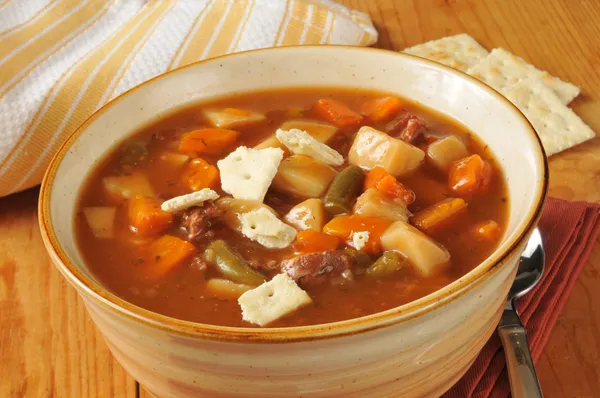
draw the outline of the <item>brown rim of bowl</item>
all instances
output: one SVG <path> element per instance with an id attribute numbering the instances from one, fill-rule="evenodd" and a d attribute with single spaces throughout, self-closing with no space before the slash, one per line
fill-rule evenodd
<path id="1" fill-rule="evenodd" d="M 301 342 L 357 334 L 403 322 L 431 311 L 451 300 L 455 300 L 472 289 L 492 274 L 524 245 L 540 218 L 548 188 L 548 164 L 542 144 L 532 125 L 516 106 L 494 89 L 467 74 L 430 60 L 398 52 L 366 47 L 319 45 L 309 45 L 260 49 L 231 54 L 196 62 L 159 75 L 125 92 L 100 108 L 70 135 L 53 157 L 42 182 L 38 212 L 41 234 L 47 250 L 61 272 L 72 285 L 96 301 L 130 319 L 140 321 L 147 325 L 180 335 L 220 341 L 271 343 Z M 363 53 L 383 52 L 391 56 L 405 57 L 417 62 L 441 69 L 462 79 L 466 79 L 493 95 L 519 116 L 537 143 L 536 151 L 543 171 L 542 186 L 534 208 L 528 211 L 525 222 L 520 226 L 506 251 L 491 256 L 468 273 L 449 285 L 415 301 L 381 312 L 358 318 L 326 324 L 284 328 L 249 328 L 218 326 L 181 320 L 147 310 L 130 303 L 114 295 L 79 271 L 63 250 L 51 226 L 50 207 L 50 194 L 57 168 L 73 143 L 83 132 L 87 126 L 107 109 L 141 87 L 167 75 L 207 62 L 238 56 L 242 54 L 275 51 L 326 51 L 330 47 Z"/>

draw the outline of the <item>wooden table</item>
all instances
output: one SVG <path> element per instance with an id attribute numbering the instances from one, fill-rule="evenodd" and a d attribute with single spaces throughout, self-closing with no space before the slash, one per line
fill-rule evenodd
<path id="1" fill-rule="evenodd" d="M 102 338 L 96 330 L 74 290 L 63 280 L 46 255 L 37 226 L 37 189 L 0 199 L 0 397 L 127 397 L 148 396 L 111 356 Z M 581 87 L 582 95 L 572 106 L 595 131 L 600 131 L 600 0 L 342 0 L 343 4 L 370 13 L 380 33 L 379 47 L 397 50 L 432 39 L 463 32 L 469 33 L 487 48 L 504 47 L 556 75 Z M 600 397 L 600 245 L 596 245 L 591 257 L 573 291 L 564 311 L 559 318 L 545 351 L 536 366 L 547 397 Z M 596 139 L 551 158 L 551 196 L 567 199 L 600 202 L 600 139 Z"/>

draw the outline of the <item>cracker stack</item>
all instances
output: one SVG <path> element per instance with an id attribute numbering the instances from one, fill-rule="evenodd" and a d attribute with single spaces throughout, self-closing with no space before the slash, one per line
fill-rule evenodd
<path id="1" fill-rule="evenodd" d="M 578 87 L 551 75 L 547 72 L 541 70 L 503 49 L 497 48 L 489 52 L 468 34 L 460 34 L 421 44 L 404 50 L 403 52 L 436 61 L 467 73 L 477 78 L 503 94 L 524 113 L 536 130 L 548 156 L 564 150 L 595 137 L 595 133 L 567 106 L 581 92 Z"/>

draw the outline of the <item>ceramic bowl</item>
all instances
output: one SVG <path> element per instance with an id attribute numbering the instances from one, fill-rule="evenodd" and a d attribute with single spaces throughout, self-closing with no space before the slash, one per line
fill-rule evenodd
<path id="1" fill-rule="evenodd" d="M 193 64 L 152 79 L 119 97 L 98 111 L 73 134 L 54 157 L 42 185 L 39 218 L 44 243 L 57 268 L 77 290 L 115 357 L 132 376 L 158 397 L 430 397 L 441 395 L 463 375 L 495 329 L 516 271 L 518 257 L 539 218 L 547 187 L 547 165 L 540 141 L 523 115 L 501 95 L 471 77 L 441 65 L 408 55 L 380 50 L 348 47 L 308 46 L 260 50 L 236 54 Z M 488 259 L 462 278 L 434 293 L 403 306 L 369 316 L 331 324 L 281 329 L 228 328 L 182 321 L 147 311 L 122 300 L 103 288 L 89 271 L 76 246 L 73 221 L 78 193 L 95 162 L 131 133 L 161 115 L 193 103 L 232 94 L 265 89 L 308 86 L 335 86 L 388 91 L 415 100 L 457 120 L 474 132 L 490 146 L 508 180 L 510 207 L 508 229 L 499 247 Z"/>

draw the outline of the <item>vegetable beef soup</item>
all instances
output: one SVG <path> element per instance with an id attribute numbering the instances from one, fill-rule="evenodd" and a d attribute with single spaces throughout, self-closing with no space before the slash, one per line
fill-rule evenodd
<path id="1" fill-rule="evenodd" d="M 75 224 L 79 248 L 89 269 L 108 290 L 137 306 L 176 318 L 216 325 L 286 327 L 326 323 L 364 316 L 396 307 L 436 291 L 471 271 L 494 251 L 506 230 L 508 207 L 506 182 L 489 149 L 461 125 L 405 99 L 382 93 L 359 90 L 315 88 L 257 92 L 224 98 L 183 109 L 153 122 L 120 144 L 94 168 L 82 189 Z"/>

